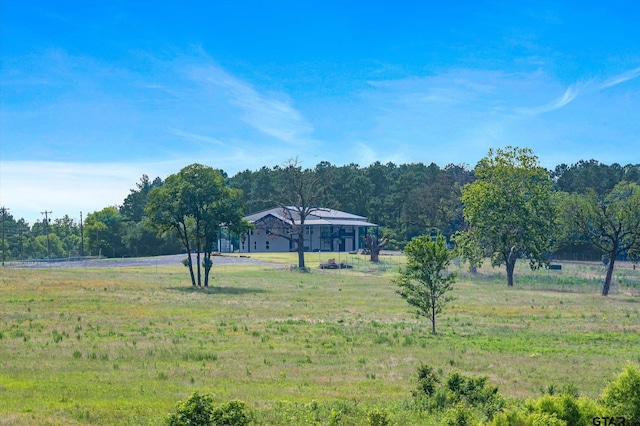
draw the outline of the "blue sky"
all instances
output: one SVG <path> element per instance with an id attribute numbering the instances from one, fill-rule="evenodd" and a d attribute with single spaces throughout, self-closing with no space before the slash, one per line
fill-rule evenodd
<path id="1" fill-rule="evenodd" d="M 640 2 L 636 1 L 301 1 L 56 1 L 0 0 L 0 204 L 32 223 L 41 218 L 40 211 L 51 210 L 54 217 L 73 216 L 121 203 L 143 174 L 164 177 L 195 161 L 225 170 L 230 176 L 241 170 L 275 166 L 297 156 L 307 168 L 325 160 L 337 165 L 357 163 L 365 167 L 373 162 L 463 164 L 473 167 L 490 149 L 510 145 L 531 148 L 545 167 L 591 159 L 607 163 L 640 164 Z"/>

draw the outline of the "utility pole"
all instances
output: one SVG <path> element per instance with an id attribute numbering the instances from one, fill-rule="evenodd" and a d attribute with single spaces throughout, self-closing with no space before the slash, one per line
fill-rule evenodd
<path id="1" fill-rule="evenodd" d="M 23 261 L 24 259 L 24 255 L 23 238 L 23 234 L 24 230 L 21 225 L 19 228 L 19 236 L 21 255 L 20 260 Z"/>
<path id="2" fill-rule="evenodd" d="M 80 223 L 81 241 L 81 251 L 80 255 L 82 259 L 84 256 L 84 245 L 83 226 L 83 220 L 82 211 L 80 211 Z"/>
<path id="3" fill-rule="evenodd" d="M 4 268 L 5 262 L 5 250 L 6 252 L 5 243 L 5 219 L 7 212 L 10 208 L 6 208 L 3 206 L 4 207 L 0 207 L 0 211 L 2 212 L 2 265 Z"/>
<path id="4" fill-rule="evenodd" d="M 48 214 L 52 214 L 52 211 L 48 211 L 44 210 L 46 211 L 40 213 L 45 215 L 45 224 L 47 243 L 47 255 L 49 262 L 50 260 L 50 250 L 49 231 L 49 223 Z"/>

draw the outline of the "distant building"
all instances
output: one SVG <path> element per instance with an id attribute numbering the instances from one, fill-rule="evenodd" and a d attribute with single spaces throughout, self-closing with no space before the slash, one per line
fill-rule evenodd
<path id="1" fill-rule="evenodd" d="M 366 217 L 356 215 L 332 209 L 317 209 L 305 218 L 304 227 L 304 251 L 335 251 L 346 252 L 355 251 L 362 247 L 361 240 L 369 228 L 378 226 L 368 222 Z M 300 219 L 296 210 L 292 207 L 283 208 L 277 207 L 250 215 L 244 218 L 255 225 L 255 229 L 248 232 L 240 242 L 239 251 L 244 253 L 257 252 L 288 252 L 297 250 L 297 243 L 290 238 L 292 229 L 300 224 Z M 293 234 L 294 239 L 298 236 Z"/>

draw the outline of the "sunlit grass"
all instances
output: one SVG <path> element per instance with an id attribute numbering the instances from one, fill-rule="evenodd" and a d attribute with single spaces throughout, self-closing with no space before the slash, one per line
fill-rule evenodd
<path id="1" fill-rule="evenodd" d="M 13 419 L 11 424 L 160 424 L 176 402 L 196 390 L 213 393 L 219 402 L 237 398 L 264 410 L 282 400 L 297 403 L 341 400 L 358 401 L 363 404 L 388 404 L 410 398 L 417 364 L 424 362 L 446 371 L 456 369 L 472 375 L 487 375 L 508 397 L 537 396 L 546 385 L 575 384 L 583 394 L 595 397 L 626 361 L 640 362 L 640 298 L 634 295 L 640 272 L 623 264 L 615 280 L 626 282 L 609 298 L 600 297 L 592 281 L 599 278 L 600 265 L 565 264 L 562 271 L 528 271 L 525 264 L 517 268 L 515 288 L 507 289 L 503 271 L 484 267 L 477 276 L 468 275 L 462 267 L 453 294 L 455 298 L 438 319 L 440 334 L 432 337 L 427 320 L 416 318 L 390 282 L 394 268 L 373 275 L 358 271 L 319 271 L 311 264 L 339 257 L 334 253 L 307 253 L 310 273 L 293 272 L 281 267 L 296 263 L 296 253 L 250 255 L 273 264 L 214 267 L 211 289 L 191 288 L 186 269 L 182 266 L 157 268 L 0 270 L 0 417 Z"/>

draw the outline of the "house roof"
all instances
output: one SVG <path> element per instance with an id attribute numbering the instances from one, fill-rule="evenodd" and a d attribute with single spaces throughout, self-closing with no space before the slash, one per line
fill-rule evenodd
<path id="1" fill-rule="evenodd" d="M 366 217 L 361 216 L 333 209 L 318 208 L 305 218 L 305 225 L 317 225 L 350 226 L 377 227 L 378 225 L 368 222 Z M 250 222 L 255 223 L 268 216 L 273 216 L 286 223 L 292 224 L 291 217 L 294 223 L 299 223 L 299 215 L 294 207 L 289 206 L 285 208 L 281 207 L 277 207 L 249 215 L 244 218 Z"/>

